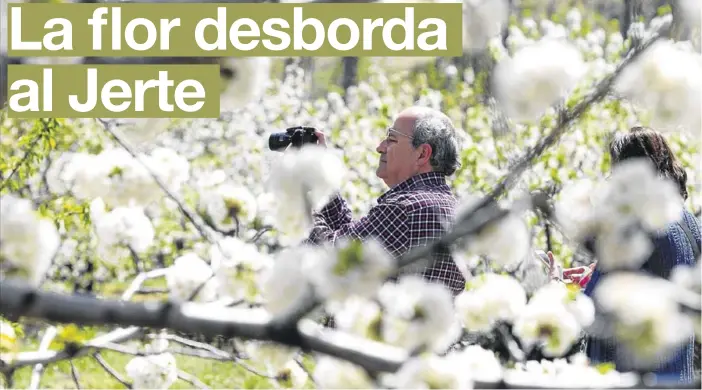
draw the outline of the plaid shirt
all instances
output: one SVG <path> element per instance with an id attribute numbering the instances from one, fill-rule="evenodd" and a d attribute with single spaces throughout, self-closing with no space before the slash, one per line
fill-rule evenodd
<path id="1" fill-rule="evenodd" d="M 412 248 L 421 246 L 442 236 L 454 218 L 457 200 L 453 195 L 442 174 L 432 172 L 417 175 L 394 187 L 378 198 L 378 204 L 369 211 L 368 215 L 356 221 L 352 220 L 352 213 L 345 200 L 337 195 L 318 212 L 314 215 L 314 227 L 306 242 L 316 244 L 323 242 L 333 243 L 342 238 L 363 239 L 374 238 L 380 241 L 392 256 L 397 257 L 405 253 Z M 456 295 L 465 289 L 465 279 L 455 264 L 448 248 L 436 251 L 432 264 L 427 261 L 417 263 L 402 270 L 401 274 L 415 273 L 423 275 L 426 280 L 442 282 Z"/>

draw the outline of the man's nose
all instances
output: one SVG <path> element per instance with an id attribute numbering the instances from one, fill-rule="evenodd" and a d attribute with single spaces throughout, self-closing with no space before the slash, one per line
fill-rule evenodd
<path id="1" fill-rule="evenodd" d="M 385 146 L 386 144 L 384 140 L 377 146 L 376 151 L 379 153 L 384 153 L 385 151 Z"/>

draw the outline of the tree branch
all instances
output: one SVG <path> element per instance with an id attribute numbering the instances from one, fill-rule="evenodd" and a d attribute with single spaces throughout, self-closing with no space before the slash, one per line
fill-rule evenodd
<path id="1" fill-rule="evenodd" d="M 67 352 L 38 352 L 20 353 L 13 362 L 3 364 L 0 371 L 6 371 L 29 364 L 46 363 L 76 356 L 107 342 L 117 343 L 136 336 L 140 327 L 155 328 L 166 328 L 176 331 L 197 333 L 212 337 L 220 335 L 224 337 L 269 341 L 337 357 L 359 365 L 373 372 L 394 372 L 407 360 L 408 354 L 402 349 L 332 330 L 323 328 L 311 320 L 300 321 L 297 327 L 273 328 L 268 313 L 254 309 L 228 308 L 217 307 L 214 311 L 211 305 L 188 302 L 181 304 L 169 302 L 163 303 L 140 303 L 98 299 L 92 297 L 67 295 L 38 290 L 26 284 L 7 279 L 0 286 L 0 313 L 5 316 L 16 317 L 39 318 L 51 321 L 81 325 L 106 325 L 129 326 L 133 328 L 122 329 L 92 341 L 70 356 Z"/>
<path id="2" fill-rule="evenodd" d="M 35 364 L 44 366 L 49 363 L 62 360 L 68 358 L 82 356 L 88 353 L 91 348 L 114 344 L 138 337 L 141 335 L 140 329 L 136 328 L 122 329 L 121 328 L 104 335 L 96 338 L 87 343 L 85 347 L 75 351 L 69 351 L 65 350 L 60 352 L 43 350 L 22 353 L 20 358 L 14 359 L 11 363 L 0 360 L 0 372 L 9 373 L 19 367 Z M 167 269 L 159 269 L 139 274 L 132 282 L 129 287 L 121 296 L 121 300 L 129 300 L 140 288 L 146 280 L 160 277 L 166 274 Z M 55 332 L 55 327 L 51 327 L 45 335 L 45 338 L 51 334 L 51 328 Z"/>

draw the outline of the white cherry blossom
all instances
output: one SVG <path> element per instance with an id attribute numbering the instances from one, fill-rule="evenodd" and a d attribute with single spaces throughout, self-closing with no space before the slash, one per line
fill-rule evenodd
<path id="1" fill-rule="evenodd" d="M 387 283 L 382 286 L 378 294 L 378 298 L 384 310 L 381 333 L 384 341 L 390 344 L 409 349 L 425 346 L 431 349 L 444 350 L 461 335 L 456 333 L 457 320 L 453 317 L 452 296 L 449 290 L 442 285 L 425 281 L 414 275 L 402 276 L 397 283 Z"/>
<path id="2" fill-rule="evenodd" d="M 455 364 L 463 370 L 469 372 L 473 380 L 485 383 L 496 383 L 502 378 L 503 370 L 502 364 L 494 352 L 476 345 L 470 345 L 459 351 L 452 351 L 446 356 L 455 360 Z"/>
<path id="3" fill-rule="evenodd" d="M 273 266 L 261 274 L 262 292 L 266 309 L 272 314 L 277 314 L 286 311 L 308 293 L 307 286 L 309 264 L 317 262 L 318 257 L 326 255 L 314 248 L 299 247 L 297 248 L 289 248 L 277 254 Z"/>
<path id="4" fill-rule="evenodd" d="M 30 200 L 16 197 L 12 195 L 2 195 L 0 201 L 0 257 L 4 261 L 8 261 L 15 268 L 22 271 L 23 277 L 29 282 L 36 285 L 42 281 L 51 264 L 53 258 L 60 246 L 61 238 L 57 229 L 53 222 L 46 218 L 42 218 L 34 208 Z"/>
<path id="5" fill-rule="evenodd" d="M 330 312 L 334 315 L 335 323 L 338 329 L 376 341 L 382 341 L 382 335 L 379 328 L 383 318 L 382 307 L 375 301 L 357 296 L 351 296 L 341 304 L 330 305 Z"/>
<path id="6" fill-rule="evenodd" d="M 574 355 L 570 362 L 565 359 L 544 360 L 538 361 L 532 360 L 525 363 L 518 362 L 513 369 L 505 370 L 505 382 L 512 386 L 537 387 L 576 388 L 624 388 L 634 386 L 637 382 L 637 378 L 634 374 L 628 373 L 624 374 L 615 370 L 610 370 L 603 373 L 599 371 L 597 367 L 588 364 L 587 359 L 580 355 Z"/>
<path id="7" fill-rule="evenodd" d="M 173 299 L 181 301 L 185 301 L 190 300 L 192 295 L 197 291 L 198 292 L 193 301 L 210 302 L 217 298 L 217 279 L 212 278 L 213 275 L 211 267 L 195 253 L 189 252 L 175 259 L 173 266 L 169 270 L 166 279 L 170 294 Z"/>
<path id="8" fill-rule="evenodd" d="M 629 67 L 625 69 L 616 86 L 618 92 L 624 97 L 645 108 L 651 112 L 652 125 L 659 130 L 666 131 L 677 130 L 678 125 L 696 137 L 702 125 L 700 121 L 699 108 L 702 103 L 701 99 L 702 91 L 702 57 L 699 53 L 689 50 L 684 50 L 670 40 L 661 40 L 656 43 Z"/>
<path id="9" fill-rule="evenodd" d="M 536 120 L 550 107 L 572 91 L 585 73 L 585 64 L 581 53 L 567 41 L 554 38 L 544 38 L 539 41 L 518 50 L 513 57 L 500 61 L 496 66 L 494 79 L 495 95 L 508 116 L 519 122 L 527 122 Z"/>
<path id="10" fill-rule="evenodd" d="M 146 251 L 152 243 L 154 239 L 154 233 L 153 226 L 150 219 L 145 215 L 143 209 L 136 207 L 118 207 L 98 217 L 98 219 L 94 220 L 95 230 L 101 245 L 108 247 L 122 245 L 128 246 L 138 253 Z"/>
<path id="11" fill-rule="evenodd" d="M 520 264 L 528 254 L 531 238 L 529 229 L 524 220 L 515 212 L 509 212 L 505 217 L 490 223 L 473 236 L 467 244 L 467 250 L 469 254 L 487 256 L 493 265 L 497 268 L 512 268 Z"/>
<path id="12" fill-rule="evenodd" d="M 296 389 L 303 388 L 307 382 L 309 375 L 296 361 L 292 360 L 287 362 L 283 368 L 276 375 L 275 383 L 281 388 L 291 388 Z"/>
<path id="13" fill-rule="evenodd" d="M 455 298 L 456 311 L 462 322 L 465 329 L 472 332 L 486 332 L 491 330 L 498 321 L 512 322 L 524 308 L 527 302 L 526 292 L 517 280 L 509 276 L 489 273 L 481 275 L 470 282 L 469 287 Z"/>
<path id="14" fill-rule="evenodd" d="M 639 272 L 623 272 L 605 276 L 595 289 L 594 298 L 604 314 L 608 313 L 616 317 L 616 337 L 628 348 L 623 353 L 634 364 L 647 364 L 670 354 L 691 336 L 694 331 L 693 320 L 680 312 L 675 297 L 677 289 L 670 281 Z"/>
<path id="15" fill-rule="evenodd" d="M 683 208 L 683 200 L 676 185 L 672 179 L 661 177 L 656 169 L 650 161 L 643 159 L 635 159 L 619 163 L 614 169 L 611 176 L 602 189 L 601 202 L 598 206 L 598 214 L 609 217 L 611 221 L 632 216 L 641 221 L 646 229 L 653 231 L 664 228 L 669 224 L 681 219 Z"/>
<path id="16" fill-rule="evenodd" d="M 260 281 L 257 276 L 265 270 L 270 269 L 273 265 L 273 260 L 266 255 L 259 252 L 254 245 L 233 237 L 226 237 L 210 246 L 209 253 L 218 284 L 220 294 L 236 300 L 243 299 L 255 300 L 259 296 L 260 290 Z"/>
<path id="17" fill-rule="evenodd" d="M 326 300 L 333 301 L 343 300 L 351 295 L 369 296 L 373 295 L 383 283 L 393 270 L 394 262 L 390 255 L 383 247 L 381 243 L 374 240 L 370 240 L 363 242 L 355 240 L 347 240 L 328 250 L 328 255 L 324 257 L 319 257 L 317 263 L 310 266 L 310 280 L 315 286 L 317 293 Z"/>
<path id="18" fill-rule="evenodd" d="M 241 108 L 251 103 L 254 103 L 263 96 L 268 86 L 272 63 L 271 59 L 266 57 L 248 57 L 240 58 L 228 58 L 220 64 L 221 68 L 231 74 L 231 78 L 225 77 L 225 90 L 221 97 L 221 107 L 224 109 L 232 109 Z"/>
<path id="19" fill-rule="evenodd" d="M 508 23 L 509 9 L 509 5 L 507 1 L 501 0 L 466 0 L 462 2 L 463 4 L 463 47 L 467 50 L 478 50 L 484 48 L 490 38 L 500 34 L 503 27 Z"/>
<path id="20" fill-rule="evenodd" d="M 276 203 L 276 227 L 282 230 L 293 239 L 301 239 L 305 237 L 311 227 L 311 222 L 309 214 L 312 210 L 321 208 L 335 192 L 341 188 L 347 170 L 339 157 L 329 150 L 315 145 L 307 145 L 297 150 L 288 150 L 275 162 L 269 182 L 272 193 L 279 199 L 285 199 Z"/>
<path id="21" fill-rule="evenodd" d="M 546 356 L 559 357 L 566 353 L 577 339 L 581 330 L 577 319 L 569 312 L 565 306 L 543 301 L 536 301 L 528 304 L 514 323 L 513 333 L 528 347 L 540 347 Z"/>
<path id="22" fill-rule="evenodd" d="M 237 186 L 229 183 L 225 183 L 214 188 L 204 187 L 200 193 L 200 209 L 202 213 L 208 217 L 216 228 L 221 231 L 230 231 L 237 229 L 237 222 L 242 225 L 250 224 L 256 216 L 257 206 L 256 200 L 249 190 L 242 186 Z"/>
<path id="23" fill-rule="evenodd" d="M 175 383 L 178 378 L 178 374 L 175 357 L 169 353 L 135 357 L 126 364 L 125 371 L 132 381 L 133 387 L 139 389 L 167 389 Z"/>
<path id="24" fill-rule="evenodd" d="M 446 357 L 441 357 L 434 355 L 423 355 L 411 359 L 402 366 L 398 372 L 393 375 L 392 384 L 397 388 L 428 389 L 472 389 L 473 385 L 472 378 L 469 371 L 460 365 L 460 360 Z"/>
<path id="25" fill-rule="evenodd" d="M 528 303 L 541 303 L 546 304 L 551 303 L 555 305 L 563 305 L 575 318 L 582 328 L 587 328 L 595 321 L 595 307 L 592 299 L 581 292 L 575 286 L 553 281 L 535 292 Z"/>
<path id="26" fill-rule="evenodd" d="M 375 382 L 371 379 L 363 368 L 351 363 L 331 357 L 325 356 L 320 356 L 317 360 L 313 375 L 315 383 L 321 388 L 330 389 L 371 389 L 376 388 Z"/>

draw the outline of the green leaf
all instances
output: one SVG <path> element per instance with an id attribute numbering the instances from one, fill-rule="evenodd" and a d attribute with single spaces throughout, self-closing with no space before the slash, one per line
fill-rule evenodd
<path id="1" fill-rule="evenodd" d="M 610 362 L 605 362 L 607 363 L 600 363 L 596 365 L 595 364 L 595 368 L 600 374 L 604 374 L 603 375 L 615 370 L 616 369 L 616 365 L 614 363 Z"/>
<path id="2" fill-rule="evenodd" d="M 52 342 L 52 346 L 56 348 L 63 348 L 67 344 L 77 344 L 79 345 L 89 339 L 89 335 L 81 330 L 77 325 L 73 324 L 68 324 L 57 327 L 57 334 L 56 338 Z"/>
<path id="3" fill-rule="evenodd" d="M 568 291 L 567 298 L 568 301 L 573 301 L 577 300 L 577 298 L 580 292 L 580 288 L 579 284 L 575 283 L 570 283 L 565 285 Z"/>
<path id="4" fill-rule="evenodd" d="M 13 338 L 13 336 L 4 332 L 0 332 L 0 351 L 4 352 L 15 351 L 17 344 L 17 337 L 16 333 Z M 3 326 L 12 326 L 7 323 L 3 323 Z"/>
<path id="5" fill-rule="evenodd" d="M 340 249 L 337 255 L 337 261 L 334 267 L 333 272 L 335 275 L 342 276 L 346 274 L 350 270 L 363 264 L 363 243 L 359 240 L 353 240 L 344 248 Z"/>

